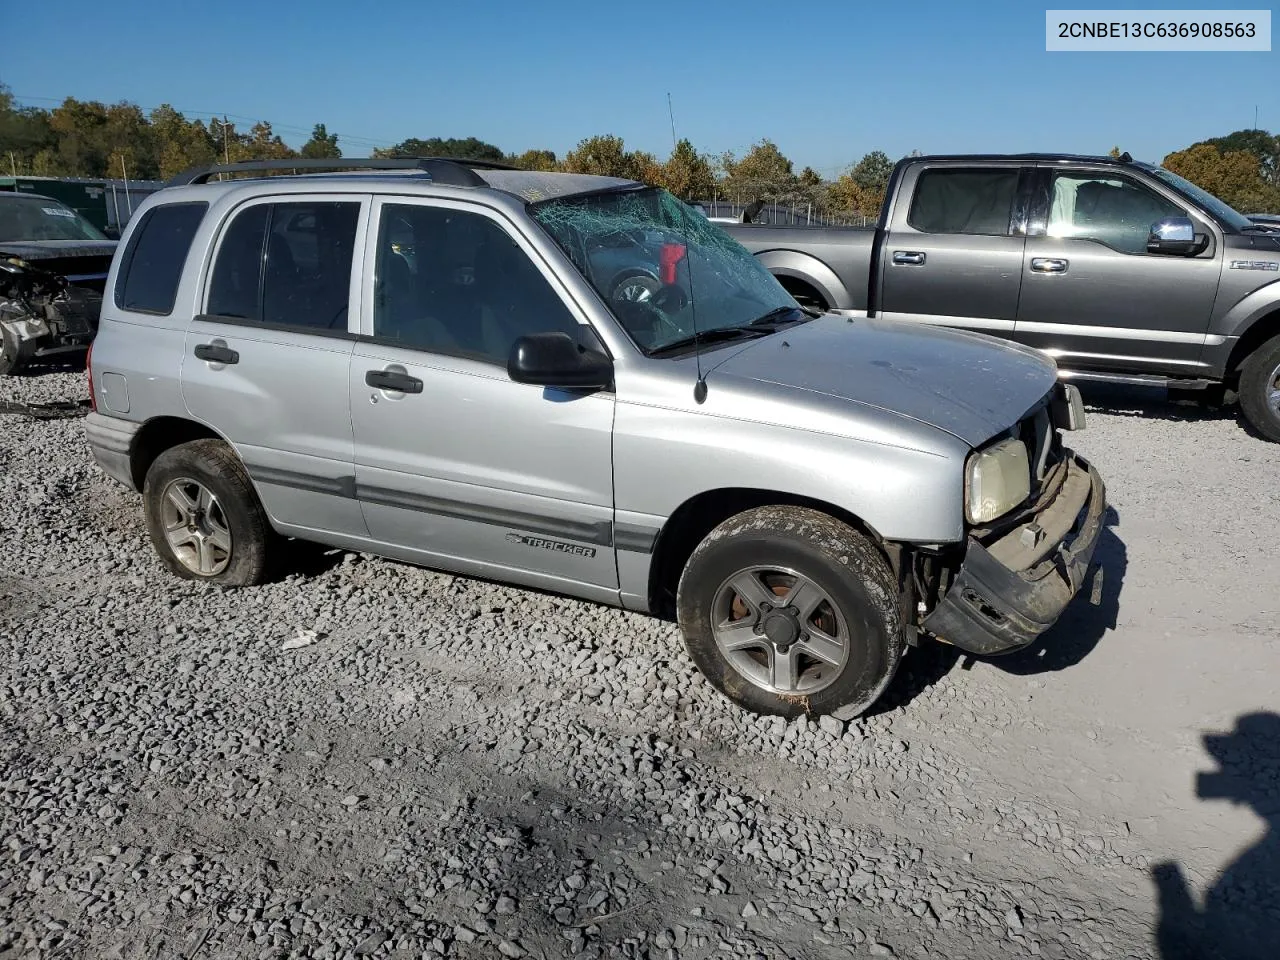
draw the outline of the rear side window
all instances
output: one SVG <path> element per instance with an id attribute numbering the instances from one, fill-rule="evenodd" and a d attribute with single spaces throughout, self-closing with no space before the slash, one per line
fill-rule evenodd
<path id="1" fill-rule="evenodd" d="M 925 171 L 919 176 L 908 219 L 909 225 L 922 232 L 942 234 L 1008 235 L 1020 173 L 1015 169 L 982 170 L 942 169 Z"/>
<path id="2" fill-rule="evenodd" d="M 346 332 L 353 256 L 360 204 L 352 201 L 308 201 L 255 204 L 235 215 L 226 230 L 216 256 L 209 289 L 207 314 L 271 326 L 317 331 Z"/>
<path id="3" fill-rule="evenodd" d="M 119 309 L 167 316 L 172 313 L 182 271 L 196 231 L 207 208 L 204 202 L 162 204 L 147 211 L 132 234 L 123 255 L 114 293 L 114 302 Z"/>

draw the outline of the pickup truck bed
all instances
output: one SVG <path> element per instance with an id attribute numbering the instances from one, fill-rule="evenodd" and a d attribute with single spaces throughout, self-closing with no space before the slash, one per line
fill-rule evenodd
<path id="1" fill-rule="evenodd" d="M 723 227 L 759 259 L 801 303 L 832 311 L 865 313 L 868 309 L 868 291 L 876 229 L 871 227 L 801 227 L 743 224 L 727 224 Z"/>

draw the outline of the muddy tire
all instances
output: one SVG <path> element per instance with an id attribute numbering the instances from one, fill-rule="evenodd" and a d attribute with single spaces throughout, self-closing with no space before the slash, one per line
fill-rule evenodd
<path id="1" fill-rule="evenodd" d="M 894 577 L 886 560 L 868 538 L 836 519 L 813 509 L 777 506 L 753 509 L 733 517 L 716 527 L 691 554 L 677 587 L 677 616 L 687 648 L 700 670 L 717 690 L 751 712 L 769 715 L 831 715 L 846 721 L 866 711 L 881 695 L 898 668 L 904 648 Z"/>
<path id="2" fill-rule="evenodd" d="M 1246 420 L 1262 437 L 1274 442 L 1280 442 L 1280 335 L 1264 343 L 1247 358 L 1242 368 L 1239 384 L 1239 401 Z"/>
<path id="3" fill-rule="evenodd" d="M 159 455 L 148 470 L 142 491 L 145 517 L 152 544 L 163 563 L 176 577 L 233 587 L 261 584 L 269 575 L 270 562 L 278 540 L 243 467 L 231 448 L 222 440 L 202 439 L 176 445 Z"/>

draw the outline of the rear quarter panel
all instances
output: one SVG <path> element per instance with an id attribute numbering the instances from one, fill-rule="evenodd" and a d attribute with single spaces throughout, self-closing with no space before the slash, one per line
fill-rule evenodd
<path id="1" fill-rule="evenodd" d="M 180 389 L 180 371 L 196 288 L 196 272 L 190 266 L 201 258 L 200 235 L 207 227 L 207 219 L 198 229 L 177 289 L 173 310 L 164 316 L 119 309 L 114 298 L 124 252 L 134 231 L 141 225 L 148 210 L 157 204 L 207 198 L 191 196 L 190 191 L 166 190 L 150 195 L 135 211 L 116 248 L 106 282 L 98 331 L 93 341 L 92 376 L 100 413 L 141 423 L 160 415 L 180 416 L 186 412 Z"/>
<path id="2" fill-rule="evenodd" d="M 865 312 L 868 308 L 868 294 L 875 229 L 870 227 L 799 227 L 744 224 L 721 224 L 722 228 L 754 255 L 776 276 L 797 278 L 808 283 L 824 296 L 832 309 Z"/>

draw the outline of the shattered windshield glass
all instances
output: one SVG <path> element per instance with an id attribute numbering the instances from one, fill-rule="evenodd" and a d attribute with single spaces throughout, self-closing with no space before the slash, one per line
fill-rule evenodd
<path id="1" fill-rule="evenodd" d="M 73 210 L 56 201 L 37 197 L 0 197 L 0 241 L 87 240 L 103 240 L 107 239 L 99 230 Z"/>
<path id="2" fill-rule="evenodd" d="M 808 319 L 775 278 L 740 244 L 664 190 L 645 188 L 603 192 L 540 202 L 530 207 L 532 216 L 558 244 L 607 303 L 629 335 L 647 354 L 674 354 L 697 343 L 725 342 L 773 332 L 780 324 Z"/>

